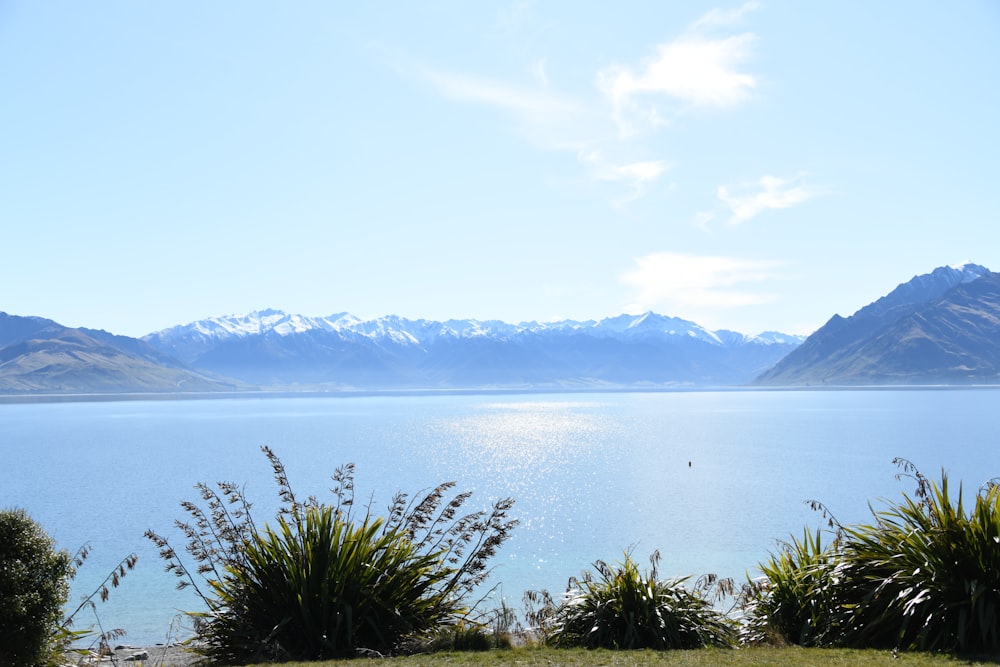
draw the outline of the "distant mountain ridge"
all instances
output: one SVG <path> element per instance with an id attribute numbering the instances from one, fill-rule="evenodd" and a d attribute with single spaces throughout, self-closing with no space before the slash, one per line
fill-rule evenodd
<path id="1" fill-rule="evenodd" d="M 234 390 L 237 384 L 206 376 L 187 368 L 170 357 L 159 352 L 140 340 L 96 330 L 68 328 L 48 319 L 33 317 L 21 317 L 0 313 L 0 393 L 68 393 L 177 392 Z"/>
<path id="2" fill-rule="evenodd" d="M 649 312 L 639 315 L 622 315 L 601 320 L 574 321 L 568 320 L 546 323 L 532 321 L 512 324 L 497 320 L 450 320 L 444 321 L 412 320 L 392 315 L 370 320 L 362 320 L 348 313 L 339 313 L 325 317 L 309 317 L 270 309 L 245 314 L 210 318 L 170 328 L 144 336 L 143 340 L 161 347 L 182 339 L 207 341 L 272 333 L 283 336 L 305 333 L 311 331 L 350 332 L 374 338 L 389 337 L 401 342 L 421 343 L 439 337 L 469 338 L 483 336 L 502 338 L 530 332 L 577 331 L 605 337 L 632 337 L 649 333 L 674 335 L 681 334 L 716 343 L 722 343 L 723 339 L 761 342 L 765 344 L 801 341 L 804 337 L 768 332 L 753 337 L 726 330 L 712 332 L 693 322 Z"/>
<path id="3" fill-rule="evenodd" d="M 394 315 L 365 321 L 346 313 L 317 318 L 264 309 L 246 315 L 211 318 L 151 334 L 140 340 L 98 330 L 70 328 L 44 318 L 0 314 L 0 394 L 176 393 L 257 390 L 390 390 L 638 388 L 733 385 L 746 382 L 800 343 L 803 338 L 772 332 L 756 336 L 708 330 L 692 322 L 651 313 L 613 317 L 598 321 L 510 324 L 495 320 L 411 320 Z"/>
<path id="4" fill-rule="evenodd" d="M 935 269 L 929 274 L 917 276 L 847 318 L 835 315 L 793 352 L 755 380 L 756 385 L 819 386 L 842 385 L 997 383 L 1000 379 L 1000 276 L 977 264 L 967 263 Z"/>
<path id="5" fill-rule="evenodd" d="M 729 331 L 710 331 L 690 321 L 655 314 L 625 315 L 594 321 L 526 322 L 511 324 L 495 320 L 411 320 L 394 315 L 365 321 L 345 312 L 316 318 L 265 309 L 244 315 L 211 318 L 151 334 L 142 339 L 153 347 L 199 369 L 263 385 L 316 384 L 345 388 L 374 387 L 432 388 L 723 385 L 744 383 L 798 345 L 803 338 L 772 332 L 753 337 Z"/>
<path id="6" fill-rule="evenodd" d="M 97 330 L 68 328 L 49 319 L 0 314 L 0 394 L 215 392 L 219 391 L 522 390 L 636 389 L 748 386 L 844 386 L 918 384 L 1000 384 L 1000 276 L 979 265 L 967 263 L 916 276 L 847 318 L 836 315 L 808 338 L 772 332 L 750 336 L 727 330 L 712 331 L 690 321 L 651 312 L 583 321 L 505 323 L 497 320 L 413 320 L 393 315 L 367 320 L 343 312 L 312 318 L 271 309 L 208 319 L 177 326 L 136 339 Z"/>

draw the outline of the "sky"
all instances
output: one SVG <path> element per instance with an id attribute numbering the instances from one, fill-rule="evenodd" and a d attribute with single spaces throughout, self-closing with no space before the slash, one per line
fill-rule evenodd
<path id="1" fill-rule="evenodd" d="M 969 260 L 1000 272 L 1000 4 L 993 0 L 845 2 L 516 1 L 329 2 L 0 0 L 0 311 L 136 336 L 209 317 L 273 308 L 313 317 L 348 312 L 365 319 L 392 314 L 410 318 L 527 321 L 587 320 L 650 311 L 691 320 L 708 328 L 809 334 L 835 314 L 849 315 L 911 277 Z"/>

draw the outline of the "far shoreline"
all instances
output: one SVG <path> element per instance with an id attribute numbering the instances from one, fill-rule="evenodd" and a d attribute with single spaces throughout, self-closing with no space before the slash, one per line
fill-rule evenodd
<path id="1" fill-rule="evenodd" d="M 497 387 L 441 388 L 299 390 L 284 389 L 206 392 L 17 393 L 0 395 L 0 404 L 83 403 L 102 402 L 214 400 L 243 399 L 331 398 L 338 399 L 374 397 L 469 396 L 584 394 L 762 392 L 831 392 L 854 391 L 925 391 L 1000 390 L 1000 384 L 906 384 L 757 386 L 751 385 L 615 386 L 559 387 Z"/>

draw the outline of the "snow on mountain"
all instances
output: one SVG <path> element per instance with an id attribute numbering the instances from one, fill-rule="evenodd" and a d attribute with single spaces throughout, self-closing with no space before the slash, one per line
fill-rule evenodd
<path id="1" fill-rule="evenodd" d="M 512 324 L 496 320 L 455 319 L 446 321 L 414 320 L 394 315 L 364 320 L 344 312 L 325 317 L 309 317 L 266 309 L 243 315 L 213 318 L 151 334 L 144 339 L 155 348 L 194 368 L 251 383 L 269 386 L 329 385 L 363 387 L 550 386 L 600 384 L 627 386 L 638 384 L 740 384 L 766 370 L 801 341 L 794 337 L 766 341 L 728 331 L 712 332 L 690 321 L 649 312 L 588 321 L 526 322 Z"/>
<path id="2" fill-rule="evenodd" d="M 272 332 L 282 336 L 314 330 L 334 331 L 355 326 L 361 320 L 348 313 L 341 313 L 319 318 L 290 314 L 274 309 L 267 309 L 244 314 L 208 318 L 187 324 L 173 327 L 147 335 L 146 339 L 153 337 L 160 339 L 187 337 L 200 337 L 204 339 L 218 340 L 264 334 Z"/>
<path id="3" fill-rule="evenodd" d="M 964 279 L 963 278 L 962 283 L 969 282 L 990 272 L 987 268 L 969 261 L 964 261 L 948 267 L 962 274 Z"/>
<path id="4" fill-rule="evenodd" d="M 270 334 L 285 336 L 312 331 L 336 332 L 346 335 L 361 335 L 373 340 L 383 340 L 402 345 L 418 345 L 442 338 L 461 339 L 487 337 L 503 340 L 526 333 L 576 332 L 600 337 L 629 338 L 653 335 L 684 336 L 721 346 L 727 343 L 718 334 L 690 321 L 649 312 L 638 315 L 624 315 L 580 322 L 572 320 L 544 323 L 532 321 L 512 324 L 497 320 L 484 321 L 469 319 L 444 321 L 412 320 L 392 315 L 364 321 L 346 312 L 323 317 L 309 317 L 270 309 L 243 314 L 210 318 L 149 334 L 146 338 L 168 343 L 172 340 L 195 339 L 218 341 L 225 339 Z M 786 337 L 785 342 L 791 342 L 796 337 Z"/>
<path id="5" fill-rule="evenodd" d="M 800 344 L 805 340 L 806 336 L 788 334 L 772 331 L 766 331 L 753 336 L 748 336 L 746 340 L 766 345 Z"/>
<path id="6" fill-rule="evenodd" d="M 637 315 L 625 314 L 603 319 L 597 322 L 579 323 L 579 331 L 605 337 L 631 338 L 652 335 L 685 336 L 715 344 L 721 344 L 719 337 L 697 324 L 683 319 L 665 316 L 650 312 Z M 564 329 L 568 323 L 562 322 Z"/>
<path id="7" fill-rule="evenodd" d="M 374 320 L 364 321 L 358 321 L 354 324 L 343 329 L 348 331 L 361 334 L 374 339 L 384 339 L 400 345 L 420 345 L 420 340 L 411 332 L 414 330 L 419 331 L 423 325 L 423 320 L 412 321 L 396 316 L 388 316 Z"/>

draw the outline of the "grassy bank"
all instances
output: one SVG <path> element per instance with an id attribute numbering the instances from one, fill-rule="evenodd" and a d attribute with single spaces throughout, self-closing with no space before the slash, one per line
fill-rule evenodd
<path id="1" fill-rule="evenodd" d="M 933 667 L 989 665 L 1000 665 L 1000 656 L 972 658 L 923 653 L 902 653 L 895 655 L 891 651 L 789 648 L 711 649 L 681 650 L 659 652 L 649 651 L 621 651 L 570 649 L 528 648 L 478 653 L 440 653 L 384 659 L 360 659 L 306 663 L 284 663 L 285 667 L 494 667 L 506 666 L 527 667 L 599 667 L 622 666 L 717 667 L 801 667 L 805 666 L 820 667 L 834 666 L 869 667 L 891 665 L 895 667 Z"/>

